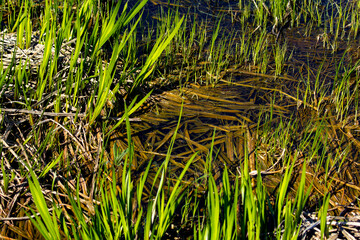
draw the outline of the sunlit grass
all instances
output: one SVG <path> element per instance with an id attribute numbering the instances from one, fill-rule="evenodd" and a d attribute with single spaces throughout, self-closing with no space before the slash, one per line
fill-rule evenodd
<path id="1" fill-rule="evenodd" d="M 127 2 L 61 1 L 45 0 L 40 7 L 30 0 L 16 2 L 9 0 L 2 3 L 8 14 L 4 23 L 7 30 L 16 36 L 11 59 L 3 56 L 0 65 L 1 112 L 0 129 L 5 137 L 1 141 L 1 191 L 6 195 L 14 192 L 14 186 L 28 184 L 31 196 L 17 206 L 17 210 L 27 207 L 27 217 L 44 239 L 74 238 L 79 239 L 162 239 L 177 229 L 179 235 L 183 231 L 197 239 L 297 239 L 301 231 L 302 213 L 310 204 L 317 213 L 322 238 L 328 234 L 326 219 L 330 205 L 335 200 L 331 192 L 333 178 L 340 178 L 342 168 L 358 142 L 347 126 L 358 119 L 359 88 L 358 73 L 359 63 L 356 59 L 351 63 L 347 57 L 350 48 L 343 50 L 341 59 L 337 59 L 337 52 L 345 41 L 357 40 L 359 21 L 359 4 L 354 2 L 341 4 L 331 1 L 323 7 L 319 1 L 304 1 L 300 5 L 293 1 L 239 1 L 236 8 L 230 8 L 231 20 L 239 29 L 228 30 L 225 11 L 211 21 L 170 9 L 161 11 L 153 26 L 143 24 L 142 12 L 148 1 L 142 0 L 130 8 Z M 146 164 L 138 162 L 131 124 L 131 118 L 158 89 L 151 89 L 159 79 L 166 79 L 169 86 L 180 84 L 212 85 L 235 82 L 240 79 L 245 82 L 238 85 L 250 90 L 246 100 L 264 108 L 249 109 L 259 117 L 246 121 L 253 116 L 244 116 L 238 124 L 247 129 L 242 136 L 244 156 L 238 159 L 236 167 L 221 163 L 220 171 L 215 172 L 211 165 L 219 160 L 219 150 L 214 144 L 219 132 L 215 129 L 211 145 L 206 154 L 195 152 L 184 163 L 174 163 L 173 153 L 183 121 L 181 111 L 175 130 L 157 141 L 170 141 L 164 161 L 156 162 L 151 158 Z M 294 51 L 281 35 L 290 27 L 304 29 L 304 37 L 318 36 L 319 45 L 331 52 L 333 66 L 325 56 L 315 68 L 303 62 L 297 67 L 292 61 Z M 40 61 L 36 64 L 29 57 L 18 58 L 19 54 L 31 49 L 33 44 L 39 46 Z M 192 165 L 205 163 L 200 179 L 187 178 Z M 126 145 L 110 147 L 115 131 L 127 140 Z M 4 117 L 8 108 L 24 114 L 22 119 Z M 319 187 L 325 194 L 317 199 L 320 203 L 315 208 L 311 196 Z M 260 159 L 261 150 L 265 152 L 271 167 L 263 170 Z M 264 78 L 260 82 L 243 79 L 242 73 Z M 297 112 L 311 110 L 308 121 Z M 254 138 L 250 134 L 248 123 L 254 120 Z M 325 77 L 324 70 L 334 66 L 334 72 Z M 268 175 L 274 175 L 275 186 L 268 183 Z M 182 166 L 176 174 L 171 172 L 173 165 Z M 335 140 L 344 144 L 346 138 L 346 147 L 336 146 Z M 296 94 L 287 93 L 294 85 Z M 286 98 L 290 99 L 287 106 L 281 106 Z M 340 141 L 337 135 L 340 131 L 344 132 Z M 289 115 L 287 108 L 296 113 Z"/>

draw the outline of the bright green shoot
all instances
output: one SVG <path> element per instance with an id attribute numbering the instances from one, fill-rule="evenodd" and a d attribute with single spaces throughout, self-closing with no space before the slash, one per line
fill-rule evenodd
<path id="1" fill-rule="evenodd" d="M 54 214 L 51 216 L 41 188 L 39 183 L 38 178 L 32 170 L 30 172 L 31 178 L 28 179 L 29 183 L 30 190 L 32 194 L 36 207 L 40 214 L 41 218 L 33 211 L 32 212 L 36 219 L 30 218 L 32 222 L 40 232 L 45 239 L 54 240 L 58 239 L 59 240 L 61 239 L 59 228 L 57 221 L 57 216 Z M 54 209 L 58 207 L 54 206 Z M 56 212 L 57 210 L 53 210 Z"/>
<path id="2" fill-rule="evenodd" d="M 184 19 L 184 17 L 182 17 L 180 21 L 177 23 L 175 27 L 170 34 L 163 39 L 159 38 L 155 44 L 144 65 L 141 71 L 138 75 L 133 85 L 132 90 L 135 88 L 147 78 L 149 77 L 154 69 L 154 65 L 157 61 L 162 53 L 165 49 L 170 43 L 179 30 L 180 26 L 181 26 Z"/>

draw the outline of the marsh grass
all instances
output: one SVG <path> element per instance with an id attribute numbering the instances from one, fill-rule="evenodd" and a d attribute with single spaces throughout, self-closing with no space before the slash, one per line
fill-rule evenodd
<path id="1" fill-rule="evenodd" d="M 45 1 L 38 4 L 30 0 L 16 2 L 9 0 L 2 3 L 3 24 L 9 33 L 3 33 L 0 69 L 1 139 L 1 236 L 54 239 L 72 238 L 79 239 L 157 239 L 191 236 L 195 239 L 294 239 L 311 233 L 305 228 L 306 213 L 314 212 L 320 222 L 321 237 L 330 235 L 327 217 L 330 211 L 334 214 L 343 213 L 358 194 L 356 158 L 360 149 L 358 137 L 359 65 L 352 47 L 344 48 L 344 42 L 357 41 L 359 16 L 357 3 L 330 1 L 325 5 L 318 1 L 241 1 L 225 9 L 220 9 L 214 21 L 196 15 L 180 13 L 181 5 L 163 5 L 151 25 L 143 23 L 143 11 L 150 2 L 142 0 L 130 7 L 127 2 L 115 1 L 104 3 L 87 0 Z M 290 28 L 295 28 L 314 45 L 323 47 L 320 54 L 309 46 L 307 54 L 297 49 L 291 36 L 284 42 Z M 155 93 L 164 92 L 157 104 L 162 111 L 146 110 L 145 105 L 151 101 L 157 101 Z M 40 55 L 40 61 L 33 61 L 33 52 Z M 170 92 L 164 91 L 175 85 L 181 87 Z M 226 26 L 230 20 L 238 29 Z"/>

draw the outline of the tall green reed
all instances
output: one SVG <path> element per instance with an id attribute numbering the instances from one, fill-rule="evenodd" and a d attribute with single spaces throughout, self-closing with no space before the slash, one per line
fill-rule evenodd
<path id="1" fill-rule="evenodd" d="M 187 186 L 182 183 L 182 180 L 197 154 L 195 154 L 190 158 L 170 191 L 165 190 L 165 186 L 172 147 L 176 138 L 176 130 L 172 139 L 172 143 L 169 149 L 165 160 L 157 171 L 152 187 L 155 193 L 153 200 L 149 201 L 146 209 L 144 209 L 143 198 L 144 187 L 148 179 L 148 175 L 153 162 L 151 160 L 136 184 L 132 179 L 131 165 L 134 154 L 133 144 L 131 138 L 130 122 L 128 117 L 129 113 L 126 107 L 125 113 L 128 142 L 128 149 L 122 153 L 115 149 L 115 155 L 114 164 L 110 168 L 106 162 L 101 163 L 100 174 L 97 176 L 112 176 L 111 178 L 101 177 L 98 180 L 98 187 L 96 191 L 99 193 L 99 198 L 95 200 L 100 201 L 100 206 L 94 206 L 94 213 L 90 214 L 82 208 L 83 201 L 80 201 L 79 188 L 79 178 L 77 184 L 75 195 L 69 187 L 67 197 L 71 207 L 69 211 L 60 210 L 56 200 L 52 203 L 53 214 L 50 212 L 39 183 L 39 179 L 47 174 L 61 158 L 60 156 L 48 165 L 38 178 L 33 170 L 30 170 L 31 178 L 29 178 L 29 185 L 37 211 L 39 211 L 40 216 L 37 216 L 35 211 L 31 211 L 36 217 L 32 221 L 45 239 L 57 239 L 73 237 L 76 239 L 100 239 L 102 236 L 110 239 L 117 239 L 121 238 L 130 239 L 138 238 L 149 239 L 158 239 L 162 238 L 170 225 L 171 221 L 181 202 L 186 192 L 185 190 Z M 122 164 L 121 184 L 117 184 L 118 181 L 116 171 Z M 72 226 L 70 232 L 67 226 L 66 219 L 70 220 Z M 160 181 L 159 185 L 155 186 L 158 179 Z M 178 128 L 180 123 L 181 113 L 180 114 Z"/>
<path id="2" fill-rule="evenodd" d="M 206 196 L 205 203 L 206 207 L 206 211 L 204 215 L 204 222 L 198 221 L 197 226 L 194 224 L 194 239 L 236 239 L 238 235 L 238 200 L 240 191 L 237 177 L 235 181 L 235 186 L 231 184 L 231 183 L 226 165 L 222 175 L 222 185 L 218 186 L 213 175 L 212 162 L 217 159 L 212 157 L 214 150 L 213 145 L 216 131 L 214 130 L 212 142 L 206 161 L 206 167 L 204 170 L 204 176 L 207 183 Z M 199 204 L 195 199 L 195 205 Z"/>
<path id="3" fill-rule="evenodd" d="M 131 90 L 133 90 L 142 83 L 150 76 L 154 69 L 155 65 L 155 64 L 160 57 L 162 53 L 165 49 L 168 46 L 179 30 L 180 26 L 181 26 L 184 19 L 184 17 L 182 17 L 176 24 L 171 32 L 166 35 L 168 36 L 163 36 L 159 37 L 154 46 L 152 50 L 148 56 L 144 65 L 140 72 L 137 76 L 134 82 Z"/>

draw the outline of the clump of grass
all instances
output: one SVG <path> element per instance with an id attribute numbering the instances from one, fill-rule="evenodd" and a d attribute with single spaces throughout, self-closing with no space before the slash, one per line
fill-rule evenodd
<path id="1" fill-rule="evenodd" d="M 30 170 L 31 176 L 29 181 L 35 204 L 41 215 L 32 220 L 44 237 L 49 239 L 66 237 L 89 238 L 96 238 L 103 236 L 117 238 L 121 237 L 128 238 L 160 239 L 164 236 L 172 222 L 173 217 L 178 212 L 186 192 L 187 185 L 181 182 L 197 154 L 191 157 L 173 186 L 166 191 L 165 184 L 169 161 L 177 130 L 174 133 L 166 159 L 158 169 L 152 181 L 151 192 L 155 193 L 147 205 L 142 202 L 144 196 L 150 169 L 153 164 L 151 160 L 135 185 L 131 164 L 134 153 L 128 116 L 126 122 L 127 128 L 128 148 L 124 153 L 115 149 L 115 162 L 111 167 L 104 165 L 100 168 L 101 174 L 98 175 L 107 177 L 98 179 L 98 185 L 99 199 L 89 203 L 84 202 L 79 194 L 80 183 L 78 178 L 75 197 L 69 187 L 66 197 L 70 202 L 69 209 L 60 211 L 59 201 L 54 199 L 52 208 L 54 214 L 50 214 L 37 178 L 33 170 Z M 290 158 L 284 163 L 284 173 L 275 196 L 275 201 L 270 200 L 270 195 L 263 184 L 262 173 L 259 168 L 254 172 L 249 171 L 248 158 L 244 158 L 244 163 L 239 169 L 240 175 L 235 176 L 233 185 L 226 166 L 222 174 L 220 189 L 218 188 L 213 175 L 211 165 L 216 159 L 212 159 L 213 149 L 212 145 L 207 158 L 207 169 L 204 176 L 207 183 L 205 203 L 206 208 L 203 218 L 196 219 L 197 213 L 193 222 L 194 238 L 199 239 L 208 238 L 215 239 L 219 238 L 226 239 L 240 238 L 245 239 L 258 239 L 265 236 L 280 239 L 296 239 L 300 231 L 301 221 L 300 217 L 312 189 L 310 185 L 305 193 L 306 177 L 306 161 L 303 162 L 300 180 L 294 201 L 287 197 L 297 157 Z M 93 214 L 86 214 L 81 204 L 94 204 Z M 120 164 L 122 168 L 121 182 L 117 184 L 116 173 Z M 326 217 L 326 209 L 328 205 L 329 197 L 325 198 L 321 215 Z M 66 225 L 66 221 L 70 218 L 73 226 L 70 232 Z M 195 197 L 194 202 L 187 202 L 198 207 L 199 202 Z M 254 189 L 254 174 L 256 177 L 256 186 Z M 275 221 L 272 229 L 270 221 Z M 324 220 L 320 215 L 322 222 L 322 232 Z"/>
<path id="2" fill-rule="evenodd" d="M 15 210 L 13 201 L 3 200 L 8 215 L 19 213 L 21 219 L 31 220 L 38 233 L 47 239 L 76 238 L 94 238 L 159 239 L 193 228 L 193 238 L 229 239 L 262 238 L 295 239 L 302 234 L 302 213 L 310 208 L 318 213 L 322 235 L 327 235 L 326 216 L 336 194 L 336 189 L 332 189 L 332 181 L 342 181 L 341 169 L 346 165 L 347 157 L 355 151 L 358 143 L 347 124 L 358 116 L 358 83 L 353 77 L 358 68 L 358 63 L 349 66 L 345 56 L 337 64 L 332 84 L 325 84 L 322 78 L 324 69 L 328 68 L 324 60 L 316 70 L 305 64 L 294 70 L 295 79 L 284 75 L 288 73 L 286 65 L 291 59 L 287 42 L 283 44 L 281 35 L 288 26 L 306 24 L 308 37 L 312 35 L 314 27 L 327 29 L 324 33 L 334 35 L 334 40 L 324 39 L 324 47 L 330 47 L 334 56 L 345 36 L 357 36 L 358 15 L 351 4 L 329 4 L 323 9 L 318 1 L 305 1 L 302 7 L 295 1 L 239 1 L 240 16 L 239 31 L 224 32 L 225 13 L 214 22 L 183 16 L 177 10 L 161 14 L 155 31 L 148 31 L 142 51 L 147 52 L 146 58 L 138 59 L 137 39 L 142 34 L 141 12 L 147 1 L 140 1 L 130 10 L 126 2 L 96 3 L 92 1 L 45 1 L 40 10 L 29 0 L 17 5 L 10 0 L 3 3 L 10 11 L 6 26 L 18 36 L 9 65 L 0 64 L 1 111 L 24 113 L 0 118 L 0 129 L 5 137 L 1 139 L 1 169 L 3 178 L 1 189 L 8 199 L 11 193 L 22 200 Z M 162 136 L 161 145 L 170 140 L 164 160 L 158 163 L 152 159 L 148 163 L 139 161 L 130 125 L 137 118 L 130 118 L 146 101 L 152 93 L 145 88 L 149 80 L 169 78 L 171 83 L 186 81 L 215 86 L 219 81 L 231 83 L 223 79 L 242 73 L 263 77 L 261 81 L 246 80 L 238 85 L 251 90 L 244 98 L 248 98 L 250 106 L 245 117 L 231 111 L 240 128 L 249 129 L 240 136 L 242 143 L 236 167 L 221 163 L 221 172 L 211 167 L 213 163 L 219 162 L 222 149 L 215 146 L 215 131 L 209 148 L 196 144 L 206 154 L 193 153 L 184 164 L 173 160 L 172 155 L 182 121 L 180 116 L 174 131 Z M 35 67 L 31 60 L 17 59 L 17 53 L 30 49 L 35 31 L 38 35 L 37 44 L 43 46 L 41 61 Z M 193 181 L 204 185 L 194 187 L 187 178 L 193 163 L 204 168 L 201 176 Z M 115 133 L 118 138 L 127 138 L 127 143 L 117 147 L 110 147 Z M 32 198 L 23 188 L 21 197 L 16 191 L 27 179 Z M 4 227 L 3 232 L 9 233 L 27 236 L 24 230 L 13 231 L 11 227 Z M 248 136 L 250 123 L 257 125 L 256 134 Z M 308 120 L 300 114 L 302 109 L 312 111 Z M 325 195 L 321 197 L 310 197 L 315 188 Z M 26 217 L 22 207 L 26 201 L 31 210 Z M 277 86 L 277 81 L 296 82 L 288 86 Z M 269 167 L 261 161 L 261 151 L 265 152 Z M 294 120 L 288 115 L 289 109 L 300 116 Z M 40 15 L 38 22 L 31 22 L 31 16 Z M 268 184 L 267 174 L 273 176 L 273 185 Z M 266 115 L 258 112 L 263 102 Z M 171 172 L 174 164 L 180 171 L 176 174 Z M 185 130 L 185 142 L 192 141 Z M 178 218 L 185 220 L 183 226 L 177 223 Z M 321 200 L 322 204 L 315 207 L 313 202 Z M 286 91 L 298 92 L 296 97 Z M 177 233 L 170 229 L 174 223 Z M 231 21 L 236 22 L 235 12 Z M 69 48 L 70 54 L 62 55 Z M 194 211 L 185 210 L 194 206 Z"/>

